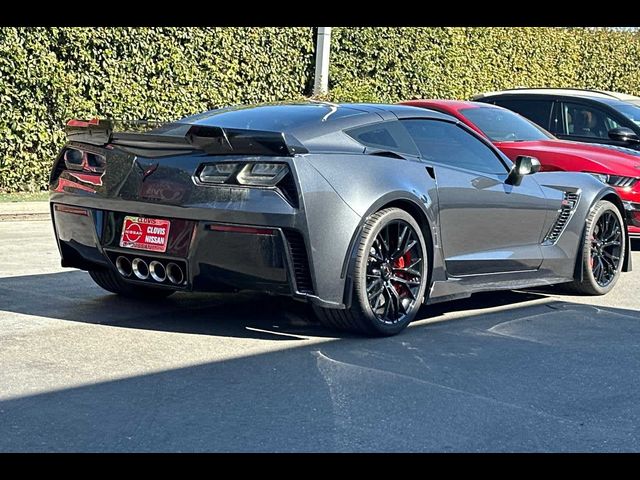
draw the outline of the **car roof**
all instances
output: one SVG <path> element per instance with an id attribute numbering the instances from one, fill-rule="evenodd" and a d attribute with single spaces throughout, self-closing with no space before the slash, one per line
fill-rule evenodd
<path id="1" fill-rule="evenodd" d="M 408 105 L 398 104 L 382 104 L 361 103 L 357 104 L 341 104 L 348 107 L 365 109 L 380 114 L 380 111 L 391 113 L 397 118 L 408 118 L 423 117 L 443 119 L 451 119 L 451 117 L 438 111 L 429 109 L 420 108 Z"/>
<path id="2" fill-rule="evenodd" d="M 516 88 L 498 91 L 487 92 L 473 96 L 471 100 L 475 100 L 483 98 L 504 95 L 514 96 L 521 95 L 539 95 L 562 96 L 591 99 L 600 101 L 604 103 L 618 103 L 622 102 L 639 103 L 640 97 L 623 93 L 600 90 L 594 90 L 574 88 Z"/>
<path id="3" fill-rule="evenodd" d="M 264 104 L 244 106 L 233 106 L 212 110 L 181 119 L 179 122 L 239 129 L 283 132 L 292 134 L 301 141 L 334 132 L 363 125 L 402 118 L 428 118 L 451 119 L 451 116 L 431 110 L 403 105 L 363 103 L 336 103 L 310 101 Z"/>
<path id="4" fill-rule="evenodd" d="M 448 111 L 457 111 L 470 108 L 491 108 L 502 109 L 502 107 L 495 105 L 486 103 L 463 100 L 441 99 L 422 99 L 418 100 L 413 100 L 402 102 L 402 104 L 409 105 L 419 106 L 422 108 L 429 108 L 430 106 L 436 109 L 440 108 L 445 109 Z"/>

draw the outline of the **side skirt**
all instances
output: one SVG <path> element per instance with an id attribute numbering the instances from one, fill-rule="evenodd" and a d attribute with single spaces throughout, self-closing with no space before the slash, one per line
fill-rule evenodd
<path id="1" fill-rule="evenodd" d="M 550 271 L 539 270 L 518 273 L 508 272 L 488 275 L 464 277 L 451 277 L 445 281 L 437 281 L 432 284 L 429 295 L 425 300 L 424 304 L 432 304 L 467 297 L 474 293 L 481 292 L 519 289 L 553 285 L 572 281 L 572 278 L 558 277 Z"/>

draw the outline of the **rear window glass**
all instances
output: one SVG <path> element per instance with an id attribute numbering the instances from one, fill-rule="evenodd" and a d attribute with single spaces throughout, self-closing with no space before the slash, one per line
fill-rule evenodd
<path id="1" fill-rule="evenodd" d="M 372 148 L 410 154 L 410 155 L 418 156 L 418 151 L 414 143 L 408 135 L 404 128 L 396 121 L 388 121 L 360 127 L 346 131 L 347 134 L 363 145 Z"/>
<path id="2" fill-rule="evenodd" d="M 320 124 L 349 116 L 366 114 L 361 111 L 347 107 L 337 108 L 329 104 L 317 104 L 268 105 L 253 107 L 233 107 L 205 113 L 182 119 L 179 123 L 195 123 L 203 125 L 212 125 L 229 128 L 269 131 L 289 131 L 312 124 Z"/>
<path id="3" fill-rule="evenodd" d="M 351 136 L 362 144 L 367 145 L 385 147 L 396 149 L 398 145 L 393 138 L 389 131 L 383 126 L 372 127 L 356 132 L 352 132 Z"/>

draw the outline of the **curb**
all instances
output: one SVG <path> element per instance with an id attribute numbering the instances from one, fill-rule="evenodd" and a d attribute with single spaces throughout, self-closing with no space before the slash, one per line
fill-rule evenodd
<path id="1" fill-rule="evenodd" d="M 49 201 L 37 201 L 35 202 L 4 202 L 0 203 L 0 222 L 5 221 L 22 221 L 29 220 L 34 221 L 43 220 L 47 220 L 50 218 Z"/>

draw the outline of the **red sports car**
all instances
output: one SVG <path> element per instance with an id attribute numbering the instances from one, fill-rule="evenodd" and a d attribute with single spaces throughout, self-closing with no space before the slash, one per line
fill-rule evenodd
<path id="1" fill-rule="evenodd" d="M 588 144 L 561 140 L 520 115 L 504 108 L 489 104 L 476 102 L 452 100 L 414 100 L 401 103 L 435 110 L 452 115 L 474 130 L 487 138 L 500 150 L 513 161 L 520 155 L 535 156 L 541 163 L 543 171 L 559 170 L 591 173 L 615 188 L 624 202 L 627 213 L 630 235 L 640 236 L 640 157 L 640 152 L 622 147 Z"/>

